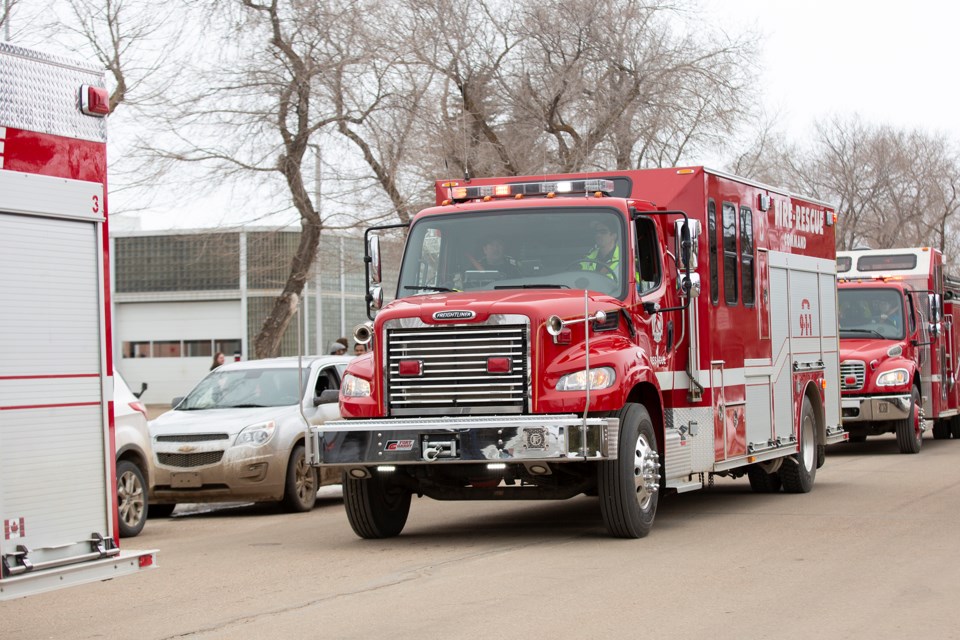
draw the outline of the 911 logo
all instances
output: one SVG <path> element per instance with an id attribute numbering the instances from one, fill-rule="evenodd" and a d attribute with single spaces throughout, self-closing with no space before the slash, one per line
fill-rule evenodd
<path id="1" fill-rule="evenodd" d="M 387 442 L 384 448 L 385 451 L 409 451 L 413 449 L 415 440 L 409 439 L 407 440 L 393 440 Z"/>
<path id="2" fill-rule="evenodd" d="M 799 315 L 800 336 L 813 336 L 813 315 L 810 310 L 811 306 L 809 300 L 803 299 L 801 302 L 801 312 Z"/>

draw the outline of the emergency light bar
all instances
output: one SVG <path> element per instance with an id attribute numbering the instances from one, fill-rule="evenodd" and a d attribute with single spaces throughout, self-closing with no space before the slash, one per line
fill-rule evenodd
<path id="1" fill-rule="evenodd" d="M 542 196 L 553 194 L 584 194 L 600 192 L 606 195 L 612 194 L 614 190 L 614 184 L 613 180 L 596 179 L 553 181 L 493 185 L 471 186 L 451 186 L 451 200 L 459 202 L 476 199 L 502 197 Z"/>

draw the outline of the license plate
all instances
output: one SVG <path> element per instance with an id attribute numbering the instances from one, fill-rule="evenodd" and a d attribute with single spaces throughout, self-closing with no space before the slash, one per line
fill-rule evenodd
<path id="1" fill-rule="evenodd" d="M 179 488 L 198 488 L 202 486 L 202 482 L 200 474 L 197 472 L 183 472 L 179 473 L 171 473 L 171 487 L 176 489 Z"/>

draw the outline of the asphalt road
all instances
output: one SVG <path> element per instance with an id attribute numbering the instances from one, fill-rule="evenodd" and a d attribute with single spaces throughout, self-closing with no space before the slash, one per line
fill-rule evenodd
<path id="1" fill-rule="evenodd" d="M 663 498 L 652 534 L 642 541 L 607 538 L 596 499 L 582 497 L 562 502 L 463 503 L 415 499 L 404 534 L 392 540 L 365 541 L 355 537 L 347 523 L 338 487 L 323 488 L 318 506 L 310 513 L 293 515 L 256 505 L 212 509 L 180 509 L 172 519 L 149 521 L 141 537 L 123 541 L 130 548 L 159 548 L 159 569 L 133 576 L 0 603 L 3 638 L 134 638 L 142 640 L 177 638 L 616 638 L 949 638 L 960 637 L 960 440 L 934 441 L 927 435 L 920 455 L 900 455 L 892 437 L 833 447 L 810 495 L 753 494 L 746 480 L 719 480 L 711 489 Z"/>

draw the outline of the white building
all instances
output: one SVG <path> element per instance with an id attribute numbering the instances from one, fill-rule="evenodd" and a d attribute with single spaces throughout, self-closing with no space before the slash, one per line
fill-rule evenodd
<path id="1" fill-rule="evenodd" d="M 146 404 L 169 404 L 175 396 L 183 396 L 210 370 L 214 352 L 223 352 L 228 360 L 253 358 L 252 342 L 286 280 L 300 236 L 299 229 L 247 228 L 231 230 L 117 231 L 111 234 L 111 279 L 115 365 L 136 392 L 144 382 L 149 386 L 142 399 Z M 298 322 L 292 323 L 283 339 L 280 356 L 298 354 L 297 326 L 303 328 L 300 340 L 304 353 L 326 353 L 329 342 L 351 334 L 354 326 L 366 320 L 362 239 L 322 235 L 320 251 L 304 292 Z"/>

